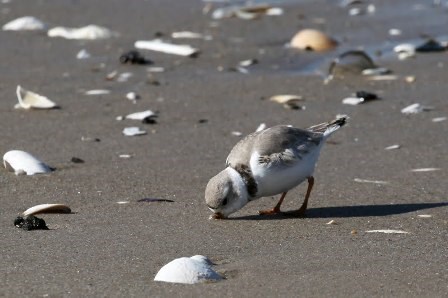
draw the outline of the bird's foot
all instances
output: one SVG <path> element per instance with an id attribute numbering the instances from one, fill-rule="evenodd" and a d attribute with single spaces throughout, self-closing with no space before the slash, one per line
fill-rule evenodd
<path id="1" fill-rule="evenodd" d="M 259 210 L 259 215 L 270 215 L 281 214 L 284 212 L 280 211 L 280 208 L 271 208 L 273 209 L 263 210 Z"/>

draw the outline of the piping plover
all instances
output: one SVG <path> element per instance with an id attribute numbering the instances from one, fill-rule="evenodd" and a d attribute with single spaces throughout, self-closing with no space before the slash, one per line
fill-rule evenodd
<path id="1" fill-rule="evenodd" d="M 344 115 L 338 117 L 332 121 L 312 126 L 306 129 L 301 129 L 282 125 L 269 128 L 250 134 L 236 144 L 227 158 L 226 163 L 227 167 L 208 182 L 205 192 L 205 198 L 207 206 L 214 213 L 211 217 L 216 219 L 224 218 L 240 209 L 251 201 L 263 197 L 282 194 L 276 206 L 272 209 L 258 212 L 262 214 L 272 214 L 281 213 L 280 207 L 288 191 L 306 180 L 308 181 L 308 187 L 302 207 L 291 213 L 300 217 L 305 213 L 308 201 L 314 182 L 313 174 L 322 146 L 328 137 L 346 123 L 348 117 Z"/>

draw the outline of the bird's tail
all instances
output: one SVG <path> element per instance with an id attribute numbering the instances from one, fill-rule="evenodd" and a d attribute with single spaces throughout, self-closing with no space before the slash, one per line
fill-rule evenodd
<path id="1" fill-rule="evenodd" d="M 310 128 L 306 129 L 314 132 L 323 133 L 324 137 L 327 137 L 344 125 L 346 124 L 349 117 L 346 115 L 338 115 L 336 119 L 332 121 L 323 123 L 309 127 Z"/>

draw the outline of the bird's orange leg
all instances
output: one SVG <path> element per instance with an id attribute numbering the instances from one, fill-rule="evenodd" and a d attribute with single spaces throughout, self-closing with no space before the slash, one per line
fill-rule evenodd
<path id="1" fill-rule="evenodd" d="M 261 215 L 268 215 L 277 214 L 281 213 L 280 208 L 281 205 L 287 193 L 288 192 L 283 192 L 280 198 L 280 199 L 276 205 L 273 209 L 265 210 L 260 210 L 259 213 Z"/>
<path id="2" fill-rule="evenodd" d="M 314 183 L 314 178 L 315 177 L 311 176 L 309 177 L 308 178 L 308 186 L 306 194 L 305 199 L 301 207 L 297 210 L 291 212 L 292 215 L 299 217 L 304 216 L 307 208 L 308 200 L 310 196 Z"/>

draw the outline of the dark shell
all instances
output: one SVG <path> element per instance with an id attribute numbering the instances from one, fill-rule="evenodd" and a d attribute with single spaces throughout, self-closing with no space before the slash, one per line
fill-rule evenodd
<path id="1" fill-rule="evenodd" d="M 354 50 L 345 52 L 332 61 L 329 68 L 329 75 L 336 76 L 343 76 L 349 74 L 361 74 L 363 70 L 368 69 L 377 68 L 372 59 L 363 51 Z"/>

